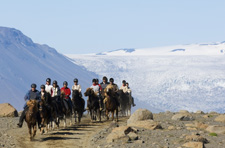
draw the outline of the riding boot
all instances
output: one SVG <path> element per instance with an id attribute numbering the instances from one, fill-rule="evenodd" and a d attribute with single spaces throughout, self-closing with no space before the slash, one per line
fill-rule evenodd
<path id="1" fill-rule="evenodd" d="M 132 100 L 131 98 L 132 102 L 132 105 L 133 107 L 137 105 L 134 103 L 134 98 L 132 97 L 131 96 Z"/>
<path id="2" fill-rule="evenodd" d="M 24 118 L 25 120 L 26 112 L 28 109 L 28 107 L 26 107 L 23 111 L 19 119 L 19 123 L 16 125 L 20 128 L 21 128 L 23 124 Z"/>

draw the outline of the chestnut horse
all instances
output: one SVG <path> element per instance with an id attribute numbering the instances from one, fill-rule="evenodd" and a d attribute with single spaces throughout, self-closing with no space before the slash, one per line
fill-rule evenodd
<path id="1" fill-rule="evenodd" d="M 28 102 L 27 100 L 28 111 L 26 113 L 25 120 L 27 123 L 27 124 L 29 131 L 30 136 L 30 140 L 34 140 L 33 139 L 36 134 L 37 129 L 37 125 L 38 119 L 37 121 L 38 111 L 38 102 L 37 104 L 36 100 L 29 100 Z"/>
<path id="2" fill-rule="evenodd" d="M 118 108 L 115 98 L 116 97 L 115 94 L 111 88 L 108 89 L 107 87 L 104 91 L 105 91 L 105 97 L 104 101 L 106 109 L 106 116 L 108 121 L 109 119 L 109 112 L 113 113 L 112 114 L 112 120 L 114 120 L 114 112 L 116 112 L 116 120 L 118 123 Z"/>

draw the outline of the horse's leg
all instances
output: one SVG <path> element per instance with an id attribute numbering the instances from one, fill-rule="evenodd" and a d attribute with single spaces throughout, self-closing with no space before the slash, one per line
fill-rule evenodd
<path id="1" fill-rule="evenodd" d="M 74 113 L 75 123 L 77 123 L 76 119 L 77 117 L 77 112 L 75 110 Z"/>
<path id="2" fill-rule="evenodd" d="M 36 122 L 34 126 L 33 124 L 33 137 L 35 137 L 37 129 L 37 127 Z"/>
<path id="3" fill-rule="evenodd" d="M 108 121 L 109 120 L 109 116 L 108 113 L 109 113 L 107 109 L 106 111 L 106 116 Z"/>
<path id="4" fill-rule="evenodd" d="M 112 121 L 114 121 L 114 111 L 115 110 L 111 111 L 112 115 Z"/>
<path id="5" fill-rule="evenodd" d="M 116 109 L 116 120 L 118 123 L 118 109 Z"/>
<path id="6" fill-rule="evenodd" d="M 93 117 L 92 108 L 90 111 L 91 123 L 93 121 Z"/>
<path id="7" fill-rule="evenodd" d="M 63 120 L 64 118 L 64 129 L 66 126 L 66 116 L 65 114 Z"/>
<path id="8" fill-rule="evenodd" d="M 32 140 L 32 131 L 31 126 L 28 122 L 28 127 L 30 136 L 30 140 Z"/>

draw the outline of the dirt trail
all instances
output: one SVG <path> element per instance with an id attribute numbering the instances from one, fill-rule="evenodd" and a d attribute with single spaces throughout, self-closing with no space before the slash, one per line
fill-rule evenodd
<path id="1" fill-rule="evenodd" d="M 104 128 L 108 127 L 109 125 L 112 121 L 104 121 L 101 123 L 95 122 L 97 123 L 91 123 L 89 117 L 84 117 L 79 125 L 78 124 L 69 126 L 65 128 L 63 128 L 61 123 L 59 130 L 58 128 L 58 131 L 57 129 L 50 131 L 46 134 L 42 135 L 40 134 L 39 129 L 33 141 L 30 141 L 28 133 L 28 128 L 26 127 L 26 123 L 25 123 L 23 128 L 21 129 L 16 129 L 8 131 L 10 135 L 14 135 L 17 142 L 16 147 L 27 148 L 33 147 L 34 148 L 38 147 L 45 148 L 52 148 L 61 147 L 68 148 L 72 147 L 85 148 L 91 147 L 90 142 L 91 138 L 98 132 Z"/>

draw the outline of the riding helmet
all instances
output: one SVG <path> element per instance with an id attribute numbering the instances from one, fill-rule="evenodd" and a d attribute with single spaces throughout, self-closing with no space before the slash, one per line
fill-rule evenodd
<path id="1" fill-rule="evenodd" d="M 75 77 L 74 82 L 78 82 L 78 79 L 76 78 Z"/>
<path id="2" fill-rule="evenodd" d="M 114 79 L 112 78 L 110 78 L 110 82 L 114 82 Z"/>
<path id="3" fill-rule="evenodd" d="M 124 80 L 121 82 L 124 84 L 126 84 L 126 81 Z"/>
<path id="4" fill-rule="evenodd" d="M 32 83 L 34 84 L 31 84 L 31 88 L 36 88 L 36 84 Z"/>
<path id="5" fill-rule="evenodd" d="M 46 82 L 51 82 L 51 80 L 52 79 L 48 78 L 47 77 Z"/>
<path id="6" fill-rule="evenodd" d="M 54 79 L 53 84 L 56 84 L 57 86 L 57 81 L 55 80 Z"/>
<path id="7" fill-rule="evenodd" d="M 92 82 L 96 82 L 96 79 L 93 79 Z"/>
<path id="8" fill-rule="evenodd" d="M 63 85 L 68 85 L 68 83 L 69 82 L 65 81 L 64 80 Z"/>
<path id="9" fill-rule="evenodd" d="M 96 78 L 96 82 L 99 82 L 99 80 L 100 79 Z"/>
<path id="10" fill-rule="evenodd" d="M 42 84 L 40 87 L 41 89 L 45 89 L 45 85 Z"/>
<path id="11" fill-rule="evenodd" d="M 105 75 L 103 78 L 103 80 L 109 81 L 108 80 L 108 79 Z"/>

